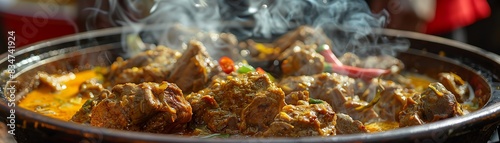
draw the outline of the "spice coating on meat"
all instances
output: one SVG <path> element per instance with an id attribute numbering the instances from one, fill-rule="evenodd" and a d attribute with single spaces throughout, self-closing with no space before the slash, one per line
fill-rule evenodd
<path id="1" fill-rule="evenodd" d="M 432 122 L 452 117 L 464 115 L 463 114 L 460 104 L 457 101 L 454 95 L 449 91 L 440 83 L 431 83 L 428 89 L 424 91 L 421 95 L 420 101 L 420 106 L 422 110 L 423 116 L 424 121 L 428 122 Z"/>
<path id="2" fill-rule="evenodd" d="M 324 68 L 324 61 L 323 57 L 312 49 L 310 48 L 303 48 L 296 46 L 298 47 L 289 48 L 284 51 L 278 58 L 279 61 L 282 61 L 281 68 L 284 76 L 290 76 L 311 75 L 318 74 L 323 72 Z"/>
<path id="3" fill-rule="evenodd" d="M 406 100 L 408 100 L 416 94 L 418 93 L 414 91 L 414 90 L 406 88 L 401 85 L 391 81 L 384 81 L 380 80 L 382 81 L 373 81 L 372 84 L 379 84 L 383 86 L 385 90 L 381 90 L 379 94 L 380 94 L 380 98 L 376 105 L 373 108 L 379 115 L 382 121 L 397 121 L 399 117 L 399 114 L 403 109 L 407 102 Z M 372 89 L 371 94 L 377 94 L 375 89 Z M 374 99 L 368 99 L 370 100 L 368 101 L 372 100 Z"/>
<path id="4" fill-rule="evenodd" d="M 440 83 L 436 82 L 437 83 L 431 83 L 427 89 L 422 92 L 420 96 L 415 96 L 416 100 L 409 100 L 403 111 L 399 113 L 400 125 L 402 127 L 407 126 L 418 125 L 430 122 L 433 122 L 457 116 L 461 116 L 464 114 L 460 105 L 453 94 L 449 91 Z"/>
<path id="5" fill-rule="evenodd" d="M 336 135 L 336 123 L 337 117 L 331 106 L 325 102 L 318 104 L 310 104 L 306 101 L 300 100 L 297 105 L 288 105 L 284 106 L 279 114 L 275 118 L 269 129 L 263 133 L 264 137 L 293 137 L 316 136 L 329 136 Z"/>
<path id="6" fill-rule="evenodd" d="M 350 115 L 353 119 L 358 120 L 365 122 L 375 119 L 379 119 L 377 113 L 371 109 L 363 110 L 359 111 L 354 108 L 365 105 L 367 103 L 360 100 L 352 100 L 356 98 L 355 97 L 354 89 L 356 84 L 354 79 L 342 75 L 327 73 L 322 73 L 311 76 L 301 76 L 285 78 L 278 84 L 280 88 L 282 88 L 285 93 L 288 94 L 294 91 L 309 91 L 310 98 L 319 99 L 323 100 L 330 104 L 335 112 L 340 113 L 344 113 Z"/>
<path id="7" fill-rule="evenodd" d="M 89 125 L 90 123 L 92 108 L 93 110 L 95 106 L 104 99 L 109 97 L 107 96 L 111 95 L 111 92 L 109 90 L 105 89 L 102 90 L 102 91 L 96 94 L 94 94 L 94 97 L 86 101 L 79 110 L 75 113 L 69 121 L 72 122 L 80 123 Z M 81 91 L 80 94 L 85 94 L 86 91 Z"/>
<path id="8" fill-rule="evenodd" d="M 301 26 L 299 27 L 293 31 L 289 32 L 285 34 L 275 41 L 273 43 L 274 46 L 280 48 L 279 53 L 283 52 L 289 48 L 293 48 L 293 47 L 296 43 L 294 42 L 299 41 L 307 45 L 324 45 L 322 44 L 332 45 L 330 39 L 321 31 L 317 29 L 312 28 L 312 27 L 305 26 Z"/>
<path id="9" fill-rule="evenodd" d="M 99 94 L 105 89 L 102 84 L 96 81 L 91 79 L 92 80 L 87 80 L 82 83 L 79 88 L 79 93 L 78 95 L 82 97 L 93 98 L 94 98 L 94 96 Z"/>
<path id="10" fill-rule="evenodd" d="M 44 86 L 49 88 L 52 92 L 56 92 L 62 90 L 66 88 L 66 86 L 63 81 L 67 81 L 75 78 L 75 74 L 74 73 L 70 73 L 61 75 L 49 75 L 48 73 L 44 72 L 38 72 L 36 77 L 34 78 L 38 79 L 39 83 L 39 86 Z"/>
<path id="11" fill-rule="evenodd" d="M 220 70 L 216 62 L 213 62 L 202 43 L 195 41 L 191 41 L 188 48 L 178 60 L 173 67 L 171 73 L 168 77 L 167 81 L 177 84 L 182 91 L 186 93 L 196 92 L 204 88 L 210 81 L 211 77 L 218 73 Z"/>
<path id="12" fill-rule="evenodd" d="M 146 51 L 135 56 L 125 61 L 120 58 L 115 61 L 110 67 L 110 72 L 106 75 L 109 86 L 111 87 L 117 84 L 130 83 L 155 82 L 159 83 L 166 80 L 171 70 L 173 65 L 181 55 L 181 53 L 172 49 L 163 46 L 159 46 L 154 49 Z"/>
<path id="13" fill-rule="evenodd" d="M 469 88 L 469 84 L 464 81 L 461 77 L 453 73 L 441 73 L 437 76 L 439 77 L 439 82 L 442 83 L 444 87 L 454 94 L 456 99 L 459 103 L 463 103 L 465 100 L 466 102 L 469 97 L 469 95 L 468 95 L 470 92 L 468 86 Z"/>
<path id="14" fill-rule="evenodd" d="M 408 99 L 407 102 L 404 107 L 404 110 L 399 113 L 399 126 L 402 127 L 418 125 L 421 125 L 425 123 L 422 119 L 421 120 L 422 115 L 419 109 L 418 103 L 413 99 Z"/>
<path id="15" fill-rule="evenodd" d="M 335 126 L 336 128 L 336 133 L 339 134 L 347 134 L 362 133 L 366 133 L 368 132 L 363 123 L 357 120 L 353 120 L 350 116 L 345 114 L 340 113 L 338 114 L 337 115 L 337 121 L 336 119 L 337 125 Z"/>
<path id="16" fill-rule="evenodd" d="M 193 108 L 193 112 L 194 124 L 199 125 L 205 125 L 211 131 L 217 133 L 223 133 L 234 134 L 241 133 L 247 135 L 253 135 L 267 130 L 274 118 L 285 104 L 284 95 L 283 91 L 271 82 L 267 75 L 256 73 L 258 72 L 250 72 L 250 73 L 234 76 L 229 76 L 224 79 L 218 78 L 208 87 L 198 92 L 186 96 L 186 98 Z"/>
<path id="17" fill-rule="evenodd" d="M 307 91 L 294 91 L 289 94 L 288 93 L 285 97 L 285 100 L 288 105 L 296 105 L 300 103 L 298 102 L 302 100 L 304 101 L 308 101 L 309 99 L 309 92 Z"/>
<path id="18" fill-rule="evenodd" d="M 90 108 L 90 125 L 100 127 L 104 127 L 116 129 L 136 131 L 141 131 L 157 133 L 172 133 L 180 130 L 184 128 L 186 123 L 188 123 L 191 119 L 192 114 L 191 107 L 188 102 L 184 99 L 182 92 L 175 84 L 164 82 L 160 83 L 162 84 L 154 83 L 131 84 L 133 83 L 122 84 L 114 86 L 111 92 L 105 91 L 102 93 L 109 93 L 105 96 L 100 96 L 97 100 L 93 100 Z M 74 119 L 78 119 L 75 115 Z"/>

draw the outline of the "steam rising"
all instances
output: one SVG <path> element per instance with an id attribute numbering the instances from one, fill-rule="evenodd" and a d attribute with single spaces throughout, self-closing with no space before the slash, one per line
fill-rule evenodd
<path id="1" fill-rule="evenodd" d="M 200 31 L 212 33 L 229 32 L 234 34 L 240 40 L 251 38 L 270 39 L 302 25 L 308 25 L 323 30 L 332 40 L 334 53 L 341 54 L 347 52 L 353 52 L 359 55 L 380 54 L 387 54 L 394 55 L 399 50 L 405 50 L 409 45 L 409 41 L 398 39 L 390 39 L 374 35 L 367 38 L 373 28 L 382 28 L 388 20 L 388 14 L 384 11 L 378 14 L 372 14 L 364 0 L 143 0 L 139 1 L 131 0 L 122 1 L 114 0 L 102 1 L 98 0 L 94 8 L 86 9 L 94 11 L 94 15 L 90 15 L 87 22 L 87 28 L 91 29 L 100 21 L 96 21 L 97 15 L 103 15 L 115 22 L 109 23 L 114 26 L 134 25 L 139 23 L 148 24 L 160 24 L 165 25 L 165 31 L 148 33 L 162 44 L 173 48 L 180 47 L 191 39 L 202 39 L 211 55 L 218 53 L 220 47 L 227 47 L 220 42 L 216 42 L 218 37 L 210 34 L 199 34 Z M 111 8 L 106 11 L 100 7 L 102 2 L 107 2 Z"/>

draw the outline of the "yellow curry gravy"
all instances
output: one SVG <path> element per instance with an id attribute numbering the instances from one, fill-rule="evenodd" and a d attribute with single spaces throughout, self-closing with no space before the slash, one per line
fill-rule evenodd
<path id="1" fill-rule="evenodd" d="M 65 85 L 64 89 L 54 92 L 47 87 L 42 87 L 35 89 L 27 95 L 22 100 L 19 105 L 23 108 L 48 116 L 59 119 L 67 121 L 77 112 L 88 99 L 88 97 L 82 97 L 78 96 L 79 86 L 85 81 L 93 78 L 97 79 L 101 77 L 95 70 L 88 70 L 73 74 L 73 72 L 63 76 L 67 77 L 61 83 Z"/>

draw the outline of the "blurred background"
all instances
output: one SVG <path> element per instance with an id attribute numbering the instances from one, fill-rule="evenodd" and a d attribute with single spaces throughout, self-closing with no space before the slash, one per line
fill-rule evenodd
<path id="1" fill-rule="evenodd" d="M 114 19 L 123 19 L 123 16 L 106 13 L 114 10 L 118 7 L 122 10 L 127 11 L 127 20 L 137 20 L 149 15 L 153 7 L 154 0 L 125 0 L 121 1 L 105 0 L 0 0 L 0 37 L 0 45 L 6 45 L 6 39 L 7 31 L 16 31 L 16 46 L 20 47 L 43 40 L 86 31 L 123 25 L 115 22 Z M 384 11 L 389 15 L 389 19 L 384 27 L 389 28 L 420 32 L 439 36 L 464 42 L 498 54 L 500 54 L 500 8 L 500 2 L 496 0 L 381 0 L 365 0 L 373 13 L 380 13 Z M 244 8 L 250 6 L 243 0 L 225 0 L 229 3 L 236 3 L 237 7 Z M 1 48 L 0 53 L 6 52 L 7 48 Z M 94 22 L 89 26 L 89 20 Z M 88 18 L 92 15 L 92 19 Z"/>
<path id="2" fill-rule="evenodd" d="M 16 31 L 16 47 L 20 48 L 44 40 L 87 31 L 125 25 L 129 22 L 138 22 L 151 14 L 156 8 L 155 2 L 163 0 L 0 0 L 0 49 L 0 53 L 5 53 L 7 49 L 7 31 Z M 359 0 L 365 3 L 374 15 L 381 15 L 389 17 L 383 25 L 387 28 L 419 32 L 434 35 L 467 43 L 500 55 L 500 1 L 496 0 Z M 238 16 L 245 17 L 252 14 L 251 3 L 245 0 L 220 0 L 231 5 Z"/>

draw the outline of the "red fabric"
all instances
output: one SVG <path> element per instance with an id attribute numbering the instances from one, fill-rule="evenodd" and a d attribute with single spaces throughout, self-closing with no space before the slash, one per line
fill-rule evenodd
<path id="1" fill-rule="evenodd" d="M 433 34 L 438 34 L 448 32 L 464 26 L 466 26 L 475 22 L 478 20 L 485 18 L 489 16 L 491 12 L 490 8 L 486 0 L 436 0 L 436 13 L 434 19 L 430 22 L 428 24 L 426 29 L 426 33 Z"/>
<path id="2" fill-rule="evenodd" d="M 0 18 L 3 18 L 4 29 L 7 31 L 15 31 L 16 35 L 16 46 L 17 48 L 40 41 L 53 38 L 70 34 L 77 32 L 75 29 L 76 27 L 71 24 L 71 21 L 64 20 L 50 19 L 40 18 L 36 17 L 24 16 L 0 12 Z"/>

